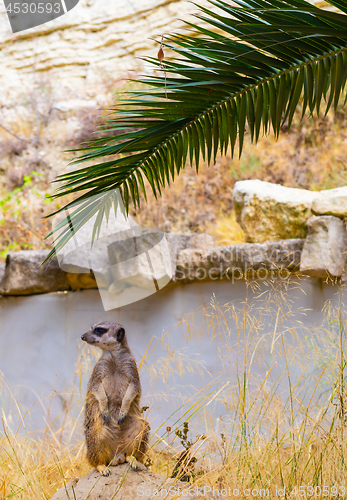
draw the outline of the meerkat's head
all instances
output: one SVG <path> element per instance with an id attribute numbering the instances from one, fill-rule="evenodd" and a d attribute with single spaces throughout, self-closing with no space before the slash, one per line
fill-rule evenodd
<path id="1" fill-rule="evenodd" d="M 125 330 L 122 325 L 116 323 L 106 322 L 102 322 L 95 325 L 87 332 L 82 335 L 81 339 L 91 345 L 94 345 L 104 350 L 114 350 L 122 346 L 126 345 L 126 341 Z"/>

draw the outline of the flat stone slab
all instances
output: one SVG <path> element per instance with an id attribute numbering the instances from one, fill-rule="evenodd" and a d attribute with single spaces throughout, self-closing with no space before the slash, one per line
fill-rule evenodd
<path id="1" fill-rule="evenodd" d="M 63 262 L 59 263 L 57 258 L 53 258 L 48 264 L 42 265 L 50 250 L 28 250 L 9 253 L 6 260 L 6 265 L 0 264 L 0 295 L 28 295 L 61 291 L 98 288 L 93 271 L 85 267 L 85 261 L 82 247 L 80 254 L 70 256 Z M 207 234 L 189 234 L 185 235 L 171 233 L 166 235 L 168 243 L 173 271 L 175 273 L 177 256 L 182 249 L 193 249 L 200 248 L 206 251 L 214 248 L 215 244 L 213 237 Z M 112 263 L 109 258 L 107 246 L 99 245 L 101 249 L 100 253 L 96 249 L 94 257 L 99 263 L 100 267 L 110 267 Z M 140 267 L 136 280 L 144 281 L 148 278 L 145 272 Z M 110 242 L 112 242 L 112 236 L 109 236 Z M 117 286 L 116 280 L 113 286 Z"/>
<path id="2" fill-rule="evenodd" d="M 24 250 L 17 252 L 11 252 L 7 255 L 5 268 L 2 274 L 2 278 L 0 282 L 0 295 L 29 295 L 52 292 L 82 289 L 97 288 L 96 282 L 92 273 L 67 273 L 60 268 L 57 258 L 53 258 L 48 264 L 42 264 L 50 250 Z"/>
<path id="3" fill-rule="evenodd" d="M 264 279 L 272 277 L 281 271 L 285 270 L 288 275 L 293 272 L 299 270 L 304 239 L 289 239 L 281 242 L 247 243 L 213 248 L 213 250 L 205 251 L 198 249 L 187 249 L 180 252 L 177 260 L 176 273 L 174 279 L 175 282 L 187 282 L 195 280 L 236 279 L 248 278 L 255 279 Z"/>
<path id="4" fill-rule="evenodd" d="M 321 191 L 317 197 L 313 200 L 312 205 L 312 210 L 313 214 L 318 215 L 329 215 L 343 218 L 347 217 L 347 186 L 343 186 L 338 188 L 324 191 Z"/>
<path id="5" fill-rule="evenodd" d="M 57 491 L 50 500 L 149 500 L 154 498 L 166 500 L 181 498 L 188 498 L 194 500 L 212 498 L 209 493 L 204 493 L 203 488 L 200 489 L 190 486 L 189 483 L 185 483 L 156 474 L 148 470 L 141 470 L 135 471 L 130 468 L 128 464 L 111 467 L 111 472 L 110 476 L 106 477 L 101 476 L 95 469 L 86 476 L 80 479 L 76 479 Z"/>
<path id="6" fill-rule="evenodd" d="M 261 279 L 274 276 L 277 271 L 285 270 L 289 274 L 295 271 L 299 270 L 302 250 L 304 243 L 304 239 L 290 239 L 280 242 L 248 243 L 219 247 L 213 246 L 213 239 L 201 234 L 194 238 L 189 235 L 178 235 L 168 237 L 171 256 L 174 267 L 172 283 L 185 283 L 198 280 L 230 279 L 231 275 L 238 279 L 246 278 Z M 97 283 L 92 270 L 86 273 L 66 272 L 60 268 L 56 258 L 52 259 L 48 265 L 41 265 L 48 254 L 48 250 L 9 252 L 0 286 L 0 295 L 29 295 L 41 293 L 97 288 Z M 120 284 L 115 278 L 111 286 L 115 288 Z M 263 273 L 269 269 L 271 273 Z"/>
<path id="7" fill-rule="evenodd" d="M 66 273 L 60 269 L 57 259 L 53 259 L 48 265 L 41 265 L 48 254 L 48 250 L 25 250 L 17 252 L 10 252 L 7 256 L 5 270 L 3 277 L 0 284 L 0 294 L 5 295 L 26 295 L 59 291 L 69 290 L 70 288 L 66 278 Z"/>

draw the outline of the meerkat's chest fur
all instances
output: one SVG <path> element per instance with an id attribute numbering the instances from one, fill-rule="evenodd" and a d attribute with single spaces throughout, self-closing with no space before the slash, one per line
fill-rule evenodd
<path id="1" fill-rule="evenodd" d="M 92 394 L 96 391 L 99 385 L 102 385 L 104 391 L 107 397 L 109 408 L 119 409 L 121 405 L 130 383 L 135 383 L 137 387 L 137 395 L 132 402 L 131 407 L 132 412 L 137 413 L 138 411 L 137 407 L 140 398 L 141 388 L 136 364 L 130 353 L 126 351 L 120 353 L 116 356 L 109 352 L 105 351 L 95 366 L 89 382 L 88 391 Z"/>
<path id="2" fill-rule="evenodd" d="M 100 372 L 100 377 L 109 402 L 113 406 L 118 406 L 120 407 L 128 386 L 131 380 L 127 373 L 124 370 L 120 363 L 118 363 L 113 359 L 105 360 L 99 361 L 95 367 L 96 371 Z"/>

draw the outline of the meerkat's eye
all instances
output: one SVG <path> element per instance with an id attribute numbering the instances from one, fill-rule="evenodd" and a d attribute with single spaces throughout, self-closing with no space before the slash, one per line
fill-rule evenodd
<path id="1" fill-rule="evenodd" d="M 106 328 L 98 327 L 93 330 L 93 333 L 99 336 L 101 336 L 107 332 L 107 329 Z"/>

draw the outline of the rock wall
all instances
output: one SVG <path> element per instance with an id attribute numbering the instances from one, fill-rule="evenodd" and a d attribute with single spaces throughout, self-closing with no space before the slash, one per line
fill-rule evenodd
<path id="1" fill-rule="evenodd" d="M 183 235 L 171 233 L 165 235 L 170 255 L 172 273 L 166 283 L 172 278 L 171 284 L 188 283 L 194 281 L 218 280 L 263 279 L 279 275 L 288 277 L 293 274 L 303 274 L 316 277 L 347 280 L 347 231 L 346 226 L 347 186 L 335 189 L 317 192 L 291 188 L 257 180 L 238 181 L 234 186 L 233 198 L 237 219 L 245 233 L 246 243 L 217 247 L 211 235 Z M 0 268 L 0 295 L 27 295 L 50 292 L 97 288 L 100 283 L 96 280 L 93 269 L 111 269 L 114 264 L 114 251 L 110 251 L 114 235 L 111 230 L 109 242 L 99 246 L 95 251 L 96 268 L 86 259 L 82 259 L 82 246 L 78 247 L 78 262 L 72 261 L 69 266 L 59 265 L 55 258 L 47 266 L 41 266 L 49 250 L 10 252 L 7 257 L 6 264 Z M 102 288 L 113 296 L 143 290 L 148 280 L 145 269 L 133 258 L 130 271 L 129 256 L 118 254 L 116 261 L 128 261 L 127 275 L 115 277 L 111 272 L 102 281 Z M 152 258 L 152 267 L 159 265 L 157 256 Z M 82 267 L 81 261 L 89 263 L 91 269 Z"/>
<path id="2" fill-rule="evenodd" d="M 290 188 L 275 184 L 258 180 L 249 180 L 236 182 L 233 192 L 233 198 L 237 220 L 243 229 L 246 241 L 250 243 L 262 243 L 268 240 L 282 242 L 290 241 L 290 238 L 304 238 L 303 250 L 300 259 L 300 271 L 309 275 L 325 278 L 329 276 L 340 277 L 345 281 L 347 277 L 346 271 L 347 265 L 347 233 L 346 228 L 347 206 L 347 185 L 334 189 L 315 192 L 301 189 Z"/>
<path id="3" fill-rule="evenodd" d="M 88 93 L 93 86 L 102 80 L 123 78 L 129 76 L 129 72 L 146 69 L 139 57 L 146 55 L 156 57 L 157 45 L 153 39 L 159 40 L 162 35 L 179 30 L 184 26 L 183 21 L 193 21 L 192 14 L 198 10 L 193 3 L 186 0 L 80 0 L 77 6 L 66 14 L 43 25 L 14 34 L 12 33 L 3 2 L 0 2 L 0 85 L 3 104 L 10 97 L 14 98 L 20 92 L 25 92 L 31 80 L 36 81 L 40 78 L 58 86 L 60 90 L 65 87 L 79 95 Z M 207 5 L 206 0 L 200 0 L 199 5 Z M 209 3 L 209 9 L 214 7 Z"/>
<path id="4" fill-rule="evenodd" d="M 13 35 L 2 1 L 0 5 L 0 87 L 2 91 L 2 97 L 25 91 L 29 81 L 41 77 L 81 94 L 100 80 L 124 78 L 132 70 L 143 70 L 144 66 L 139 57 L 146 55 L 155 57 L 157 53 L 157 46 L 154 39 L 160 40 L 161 35 L 166 34 L 182 27 L 183 23 L 178 18 L 186 20 L 191 19 L 190 14 L 197 10 L 193 4 L 185 0 L 81 0 L 75 8 L 63 16 L 40 26 Z"/>
<path id="5" fill-rule="evenodd" d="M 171 263 L 173 270 L 171 285 L 185 284 L 198 281 L 211 281 L 224 279 L 232 282 L 248 278 L 253 279 L 264 279 L 280 275 L 287 278 L 293 273 L 299 271 L 302 251 L 305 241 L 301 239 L 289 239 L 282 242 L 267 242 L 260 244 L 240 244 L 221 247 L 215 247 L 213 239 L 210 235 L 180 235 L 170 234 L 166 236 L 171 256 Z M 68 291 L 98 288 L 97 282 L 92 270 L 79 271 L 75 265 L 74 272 L 66 272 L 59 267 L 58 261 L 55 257 L 48 265 L 41 265 L 48 254 L 48 250 L 9 252 L 5 264 L 0 271 L 0 295 L 9 296 L 29 295 L 61 291 Z M 112 295 L 124 293 L 124 285 L 135 287 L 139 290 L 146 289 L 146 272 L 141 266 L 122 279 L 123 288 L 118 289 L 119 281 L 114 276 L 106 285 Z M 104 269 L 113 267 L 108 258 L 103 264 Z M 156 262 L 151 262 L 154 267 Z M 316 272 L 315 276 L 320 277 Z"/>

